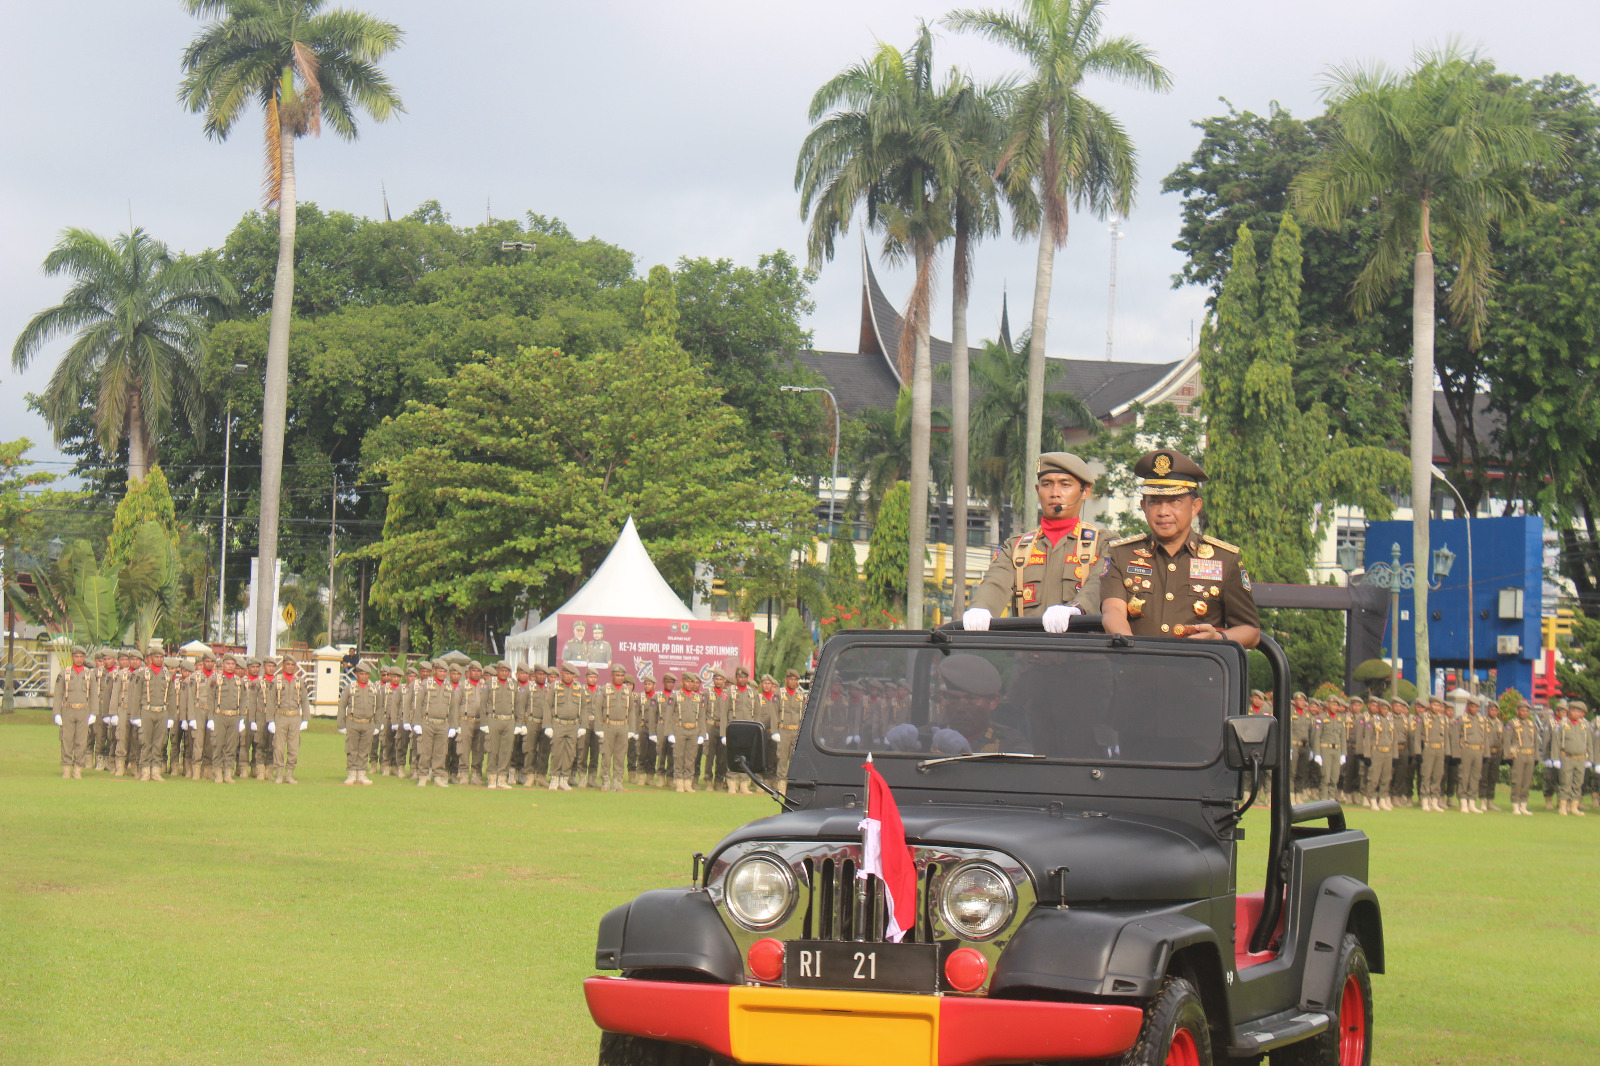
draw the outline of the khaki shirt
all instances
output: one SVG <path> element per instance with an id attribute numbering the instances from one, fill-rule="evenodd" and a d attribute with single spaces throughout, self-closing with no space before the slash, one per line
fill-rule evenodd
<path id="1" fill-rule="evenodd" d="M 1590 759 L 1590 727 L 1586 721 L 1573 722 L 1569 719 L 1559 731 L 1559 741 L 1555 746 L 1557 750 L 1554 757 L 1564 761 L 1584 761 Z"/>
<path id="2" fill-rule="evenodd" d="M 272 685 L 264 687 L 264 694 L 269 712 L 276 716 L 289 717 L 310 717 L 310 707 L 308 685 L 306 679 L 297 671 L 292 677 L 278 676 Z"/>
<path id="3" fill-rule="evenodd" d="M 1504 732 L 1504 754 L 1512 758 L 1532 758 L 1538 755 L 1540 744 L 1539 730 L 1535 721 L 1530 718 L 1526 720 L 1517 719 L 1506 724 Z"/>
<path id="4" fill-rule="evenodd" d="M 510 721 L 515 725 L 524 724 L 525 719 L 520 712 L 523 700 L 518 690 L 520 686 L 514 678 L 509 678 L 502 683 L 498 677 L 489 677 L 481 685 L 478 692 L 478 710 L 480 719 L 486 724 L 490 721 Z"/>
<path id="5" fill-rule="evenodd" d="M 703 732 L 709 713 L 707 698 L 703 692 L 692 695 L 680 690 L 670 705 L 669 721 L 664 727 L 668 733 L 678 738 L 676 742 L 681 744 L 698 736 Z"/>
<path id="6" fill-rule="evenodd" d="M 381 710 L 382 696 L 380 686 L 370 681 L 364 684 L 357 681 L 347 683 L 341 695 L 337 721 L 338 729 L 353 725 L 369 730 L 376 727 Z"/>
<path id="7" fill-rule="evenodd" d="M 250 690 L 245 675 L 217 672 L 212 675 L 209 685 L 212 690 L 210 699 L 211 715 L 221 714 L 226 717 L 237 717 L 246 711 L 250 695 Z"/>
<path id="8" fill-rule="evenodd" d="M 95 670 L 87 666 L 80 670 L 68 664 L 58 675 L 53 700 L 53 713 L 65 716 L 70 713 L 82 715 L 99 714 L 99 683 Z"/>
<path id="9" fill-rule="evenodd" d="M 798 732 L 803 718 L 806 698 L 805 693 L 798 689 L 792 690 L 785 687 L 777 690 L 778 711 L 775 725 L 778 732 Z"/>
<path id="10" fill-rule="evenodd" d="M 621 688 L 607 682 L 595 695 L 596 707 L 596 725 L 601 731 L 623 729 L 632 732 L 638 732 L 637 703 L 632 689 L 625 684 Z"/>
<path id="11" fill-rule="evenodd" d="M 1183 636 L 1194 624 L 1205 623 L 1221 628 L 1241 625 L 1259 627 L 1259 615 L 1251 590 L 1251 582 L 1237 547 L 1209 536 L 1192 536 L 1171 556 L 1147 533 L 1110 543 L 1101 566 L 1100 600 L 1125 600 L 1131 632 L 1137 636 Z"/>
<path id="12" fill-rule="evenodd" d="M 1049 605 L 1076 604 L 1087 614 L 1098 613 L 1102 592 L 1094 574 L 1104 539 L 1103 531 L 1093 524 L 1080 521 L 1076 529 L 1051 545 L 1041 529 L 1012 538 L 998 549 L 982 580 L 970 596 L 970 607 L 985 609 L 997 617 L 1008 610 L 1013 617 L 1039 616 Z"/>
<path id="13" fill-rule="evenodd" d="M 459 710 L 456 692 L 448 680 L 441 682 L 431 678 L 419 680 L 412 705 L 416 725 L 427 724 L 444 725 L 448 728 L 459 728 Z"/>

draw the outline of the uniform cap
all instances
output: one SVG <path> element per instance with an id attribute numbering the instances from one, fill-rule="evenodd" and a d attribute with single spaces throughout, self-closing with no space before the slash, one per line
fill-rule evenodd
<path id="1" fill-rule="evenodd" d="M 233 662 L 236 666 L 238 663 L 237 658 L 231 654 L 225 654 L 220 661 L 225 662 Z"/>
<path id="2" fill-rule="evenodd" d="M 1585 702 L 1581 700 L 1568 700 L 1566 706 L 1566 711 L 1577 710 L 1586 714 L 1588 710 Z"/>
<path id="3" fill-rule="evenodd" d="M 776 684 L 776 679 L 769 673 L 764 673 L 760 678 L 761 683 L 770 681 Z"/>
<path id="4" fill-rule="evenodd" d="M 433 659 L 430 665 L 433 670 L 443 669 L 448 669 L 448 664 L 442 659 Z"/>
<path id="5" fill-rule="evenodd" d="M 200 656 L 201 662 L 208 661 L 215 662 L 216 660 L 214 653 L 207 651 Z"/>
<path id="6" fill-rule="evenodd" d="M 1208 479 L 1202 467 L 1187 455 L 1170 449 L 1160 449 L 1146 453 L 1136 463 L 1133 471 L 1135 476 L 1143 480 L 1141 492 L 1145 495 L 1164 496 L 1180 496 L 1196 491 L 1201 483 Z"/>
<path id="7" fill-rule="evenodd" d="M 80 654 L 87 655 L 86 649 L 83 645 L 75 644 L 70 647 L 69 655 L 78 655 Z"/>
<path id="8" fill-rule="evenodd" d="M 676 676 L 669 672 L 667 672 L 662 674 L 661 680 L 664 682 L 670 680 L 676 681 Z"/>
<path id="9" fill-rule="evenodd" d="M 164 643 L 158 639 L 152 639 L 148 644 L 146 650 L 147 655 L 153 653 L 160 654 L 164 654 L 165 650 Z"/>
<path id="10" fill-rule="evenodd" d="M 372 673 L 373 665 L 370 661 L 362 660 L 356 663 L 354 668 L 355 672 L 368 674 Z"/>
<path id="11" fill-rule="evenodd" d="M 482 669 L 482 663 L 477 660 L 470 660 L 467 665 L 467 669 Z"/>
<path id="12" fill-rule="evenodd" d="M 976 655 L 956 654 L 946 658 L 939 666 L 940 675 L 951 689 L 977 696 L 996 696 L 1001 692 L 1002 680 L 997 668 L 986 659 Z"/>
<path id="13" fill-rule="evenodd" d="M 1036 477 L 1041 477 L 1048 473 L 1066 473 L 1076 478 L 1087 486 L 1092 488 L 1096 479 L 1090 467 L 1079 457 L 1069 452 L 1046 452 L 1039 455 L 1036 471 Z"/>
<path id="14" fill-rule="evenodd" d="M 785 671 L 785 677 L 795 677 L 797 680 L 799 676 L 798 670 L 792 668 Z"/>
<path id="15" fill-rule="evenodd" d="M 621 673 L 627 674 L 625 668 L 621 663 L 612 663 L 610 666 L 610 671 L 612 674 Z"/>
<path id="16" fill-rule="evenodd" d="M 176 669 L 180 666 L 180 661 L 177 657 L 169 656 L 163 657 L 163 667 L 170 669 Z"/>
<path id="17" fill-rule="evenodd" d="M 262 665 L 260 659 L 255 657 L 250 657 L 246 662 L 247 669 L 250 666 L 258 666 Z"/>
<path id="18" fill-rule="evenodd" d="M 500 660 L 494 664 L 493 669 L 497 671 L 501 669 L 512 670 L 511 664 L 505 660 Z"/>

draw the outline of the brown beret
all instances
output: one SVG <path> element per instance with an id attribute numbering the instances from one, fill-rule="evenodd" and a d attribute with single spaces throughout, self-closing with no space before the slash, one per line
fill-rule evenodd
<path id="1" fill-rule="evenodd" d="M 1035 477 L 1041 477 L 1048 473 L 1066 473 L 1078 479 L 1088 487 L 1092 487 L 1096 479 L 1094 474 L 1086 462 L 1074 454 L 1066 452 L 1046 452 L 1039 455 Z"/>

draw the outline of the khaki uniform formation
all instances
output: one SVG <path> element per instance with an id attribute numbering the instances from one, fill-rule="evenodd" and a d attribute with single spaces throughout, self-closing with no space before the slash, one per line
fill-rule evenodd
<path id="1" fill-rule="evenodd" d="M 139 781 L 162 782 L 168 774 L 227 783 L 249 775 L 265 781 L 270 770 L 276 782 L 294 784 L 301 731 L 309 725 L 310 688 L 293 659 L 244 660 L 228 654 L 219 661 L 210 652 L 195 660 L 167 656 L 161 642 L 152 642 L 142 659 L 132 648 L 100 651 L 91 667 L 84 647 L 71 648 L 71 662 L 57 677 L 52 701 L 56 724 L 60 727 L 63 777 L 81 779 L 84 769 L 106 771 L 117 777 L 133 774 Z"/>
<path id="2" fill-rule="evenodd" d="M 1494 701 L 1469 701 L 1462 716 L 1455 715 L 1443 699 L 1407 701 L 1332 695 L 1320 701 L 1296 692 L 1290 722 L 1291 771 L 1295 803 L 1329 798 L 1379 811 L 1416 805 L 1422 810 L 1479 813 L 1500 810 L 1493 800 L 1505 766 L 1512 815 L 1531 815 L 1527 800 L 1538 782 L 1544 784 L 1547 810 L 1559 792 L 1559 813 L 1582 815 L 1582 797 L 1591 793 L 1596 755 L 1600 750 L 1600 719 L 1590 720 L 1584 703 L 1557 700 L 1547 709 L 1537 709 L 1524 700 L 1511 718 L 1502 721 Z"/>

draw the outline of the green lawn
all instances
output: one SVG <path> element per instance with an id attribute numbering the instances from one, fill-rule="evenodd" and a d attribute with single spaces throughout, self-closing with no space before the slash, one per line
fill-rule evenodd
<path id="1" fill-rule="evenodd" d="M 321 722 L 304 737 L 298 788 L 248 781 L 227 788 L 181 780 L 149 786 L 99 773 L 78 782 L 60 780 L 55 735 L 41 712 L 23 712 L 0 723 L 0 1063 L 593 1063 L 596 1038 L 581 999 L 599 915 L 641 890 L 687 881 L 691 851 L 708 849 L 725 830 L 775 809 L 766 798 L 703 794 L 426 790 L 385 777 L 373 788 L 343 788 L 342 738 Z M 1384 904 L 1390 973 L 1376 980 L 1376 1062 L 1411 1064 L 1594 1062 L 1600 1043 L 1595 987 L 1600 965 L 1600 815 L 1560 819 L 1534 800 L 1537 816 L 1351 812 L 1352 821 L 1374 835 L 1372 880 Z M 1265 847 L 1265 825 L 1253 815 L 1249 847 Z"/>

